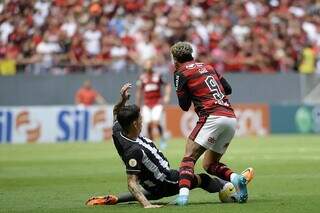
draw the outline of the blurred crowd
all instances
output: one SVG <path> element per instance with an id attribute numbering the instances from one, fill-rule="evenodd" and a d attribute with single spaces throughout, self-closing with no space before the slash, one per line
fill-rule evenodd
<path id="1" fill-rule="evenodd" d="M 163 73 L 172 71 L 170 52 L 170 45 L 180 40 L 186 40 L 193 44 L 197 59 L 214 65 L 219 72 L 256 72 L 260 73 L 291 72 L 311 73 L 320 71 L 320 0 L 184 0 L 30 0 L 5 0 L 0 2 L 0 74 L 14 74 L 17 70 L 27 73 L 47 73 L 62 74 L 80 72 L 93 72 L 98 73 L 110 71 L 114 72 L 135 71 L 143 61 L 151 58 L 155 60 L 155 71 Z"/>

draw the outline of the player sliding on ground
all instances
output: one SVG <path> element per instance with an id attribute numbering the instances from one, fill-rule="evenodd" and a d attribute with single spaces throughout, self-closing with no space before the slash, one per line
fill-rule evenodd
<path id="1" fill-rule="evenodd" d="M 145 208 L 157 208 L 162 206 L 151 204 L 149 200 L 156 200 L 161 198 L 175 195 L 179 193 L 179 183 L 178 185 L 179 173 L 177 170 L 172 170 L 166 157 L 158 149 L 150 139 L 140 136 L 142 125 L 142 118 L 140 114 L 140 109 L 135 105 L 125 105 L 130 96 L 129 90 L 132 84 L 125 84 L 120 91 L 121 97 L 119 103 L 115 105 L 114 110 L 113 141 L 118 153 L 126 167 L 127 179 L 129 192 L 118 196 L 110 195 L 89 198 L 85 205 L 112 205 L 125 202 L 133 201 L 137 201 Z M 190 180 L 190 189 L 198 187 L 203 189 L 210 193 L 219 192 L 221 196 L 227 195 L 226 201 L 231 198 L 236 200 L 238 196 L 236 191 L 232 183 L 216 178 L 212 178 L 206 174 L 196 174 Z"/>
<path id="2" fill-rule="evenodd" d="M 171 47 L 171 52 L 176 70 L 174 73 L 174 81 L 180 106 L 184 111 L 188 111 L 192 102 L 199 119 L 196 126 L 191 133 L 187 141 L 184 157 L 180 165 L 179 191 L 179 195 L 175 202 L 180 205 L 186 205 L 188 202 L 189 191 L 192 187 L 192 181 L 194 178 L 194 165 L 199 158 L 204 152 L 203 168 L 210 174 L 233 183 L 239 193 L 239 197 L 238 201 L 241 203 L 246 202 L 248 197 L 246 176 L 253 177 L 253 171 L 251 168 L 247 169 L 244 175 L 240 175 L 234 172 L 224 164 L 220 162 L 221 157 L 226 151 L 235 133 L 237 124 L 236 117 L 227 97 L 232 91 L 231 87 L 228 83 L 212 66 L 195 62 L 192 55 L 193 50 L 190 44 L 186 42 L 178 42 Z"/>

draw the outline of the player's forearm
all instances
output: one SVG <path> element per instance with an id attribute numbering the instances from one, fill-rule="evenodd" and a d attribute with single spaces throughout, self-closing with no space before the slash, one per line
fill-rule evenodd
<path id="1" fill-rule="evenodd" d="M 140 107 L 142 103 L 142 102 L 141 87 L 139 86 L 137 87 L 136 96 L 136 105 Z"/>
<path id="2" fill-rule="evenodd" d="M 164 103 L 167 104 L 170 102 L 171 88 L 171 87 L 168 83 L 165 88 Z"/>
<path id="3" fill-rule="evenodd" d="M 143 207 L 146 207 L 151 205 L 151 204 L 147 199 L 143 193 L 140 186 L 137 182 L 136 178 L 128 178 L 128 188 L 131 193 L 136 199 L 136 200 L 140 202 Z"/>
<path id="4" fill-rule="evenodd" d="M 117 115 L 121 108 L 125 106 L 127 100 L 122 97 L 121 97 L 118 103 L 114 106 L 113 111 L 114 118 L 116 118 Z"/>
<path id="5" fill-rule="evenodd" d="M 120 91 L 120 101 L 114 106 L 113 111 L 114 120 L 116 120 L 117 115 L 122 107 L 124 107 L 127 101 L 127 99 L 128 101 L 130 97 L 130 93 L 129 91 L 131 87 L 131 84 L 129 83 L 125 83 L 127 84 L 123 85 Z"/>

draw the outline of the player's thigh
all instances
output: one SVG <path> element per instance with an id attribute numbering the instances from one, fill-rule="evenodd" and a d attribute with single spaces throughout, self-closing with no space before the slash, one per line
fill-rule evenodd
<path id="1" fill-rule="evenodd" d="M 236 119 L 223 116 L 214 116 L 210 115 L 206 120 L 195 138 L 195 142 L 199 144 L 207 149 L 220 154 L 224 154 L 225 151 L 227 146 L 230 142 L 234 135 L 236 127 Z"/>
<path id="2" fill-rule="evenodd" d="M 151 108 L 145 105 L 142 107 L 142 112 L 141 112 L 143 123 L 145 123 L 146 124 L 151 122 L 152 117 Z"/>
<path id="3" fill-rule="evenodd" d="M 158 184 L 154 187 L 153 187 L 148 190 L 153 196 L 153 197 L 157 197 L 159 199 L 163 197 L 167 197 L 175 195 L 179 193 L 179 172 L 176 170 L 170 170 L 170 171 L 166 178 L 163 182 Z"/>
<path id="4" fill-rule="evenodd" d="M 217 116 L 213 116 L 209 116 L 204 118 L 200 118 L 196 126 L 190 135 L 189 138 L 196 142 L 198 144 L 206 148 L 207 149 L 211 150 L 213 145 L 223 130 L 219 122 L 219 118 Z"/>
<path id="5" fill-rule="evenodd" d="M 151 111 L 151 119 L 154 123 L 155 122 L 159 123 L 162 115 L 163 113 L 163 106 L 161 105 L 157 105 L 153 107 Z"/>
<path id="6" fill-rule="evenodd" d="M 167 179 L 164 184 L 164 188 L 163 190 L 164 192 L 163 197 L 167 197 L 175 195 L 179 193 L 179 182 L 178 184 L 179 178 L 179 171 L 175 170 L 170 170 L 170 174 L 169 175 L 166 179 Z"/>
<path id="7" fill-rule="evenodd" d="M 220 126 L 220 127 L 222 131 L 217 138 L 214 144 L 213 145 L 211 150 L 222 155 L 225 153 L 234 136 L 236 131 L 237 123 L 236 118 L 223 117 L 219 120 Z"/>

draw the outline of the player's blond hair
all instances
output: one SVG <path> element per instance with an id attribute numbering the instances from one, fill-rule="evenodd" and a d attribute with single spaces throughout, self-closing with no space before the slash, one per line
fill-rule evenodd
<path id="1" fill-rule="evenodd" d="M 193 51 L 191 44 L 187 42 L 176 42 L 171 48 L 171 53 L 173 57 L 174 60 L 180 62 L 184 62 L 188 61 L 193 60 L 193 59 L 192 55 Z"/>

